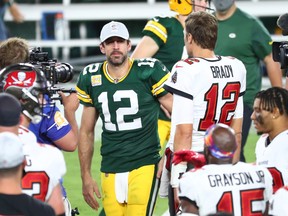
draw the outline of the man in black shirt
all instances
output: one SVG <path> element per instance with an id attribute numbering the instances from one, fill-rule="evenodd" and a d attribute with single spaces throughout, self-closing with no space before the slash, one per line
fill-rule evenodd
<path id="1" fill-rule="evenodd" d="M 25 160 L 23 148 L 23 144 L 17 135 L 11 132 L 1 132 L 0 135 L 0 205 L 0 215 L 36 216 L 55 216 L 55 213 L 52 207 L 32 197 L 22 193 L 21 182 L 23 171 L 25 164 Z M 6 110 L 0 109 L 0 111 L 6 113 L 6 117 L 0 118 L 1 128 L 14 126 L 20 120 L 21 106 L 20 102 L 13 96 L 9 94 L 5 93 L 0 93 L 0 101 L 4 101 L 10 105 L 10 109 Z"/>

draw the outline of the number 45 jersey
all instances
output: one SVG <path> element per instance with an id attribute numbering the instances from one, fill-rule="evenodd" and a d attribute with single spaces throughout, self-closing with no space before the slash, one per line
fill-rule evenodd
<path id="1" fill-rule="evenodd" d="M 272 196 L 272 177 L 268 170 L 265 167 L 248 164 L 243 162 L 239 162 L 235 165 L 229 164 L 222 164 L 220 165 L 212 164 L 204 166 L 200 169 L 194 169 L 184 173 L 179 183 L 179 197 L 195 203 L 199 208 L 199 215 L 206 215 L 219 212 L 223 212 L 232 213 L 236 216 L 243 215 L 247 216 L 250 215 L 262 215 L 266 208 L 266 204 Z"/>
<path id="2" fill-rule="evenodd" d="M 230 126 L 233 118 L 243 118 L 243 98 L 246 88 L 246 70 L 244 64 L 236 58 L 232 57 L 217 56 L 213 58 L 206 59 L 202 58 L 190 58 L 177 62 L 173 67 L 170 78 L 165 83 L 164 88 L 180 98 L 177 104 L 181 104 L 181 116 L 183 116 L 182 120 L 175 119 L 173 111 L 172 114 L 172 126 L 170 139 L 168 145 L 173 151 L 173 144 L 176 124 L 193 124 L 192 150 L 199 152 L 204 150 L 204 140 L 203 138 L 206 130 L 211 124 L 222 123 Z M 192 107 L 192 109 L 182 109 L 186 107 Z M 176 100 L 174 96 L 174 101 Z"/>
<path id="3" fill-rule="evenodd" d="M 102 158 L 101 171 L 108 173 L 127 172 L 145 165 L 149 165 L 157 163 L 160 158 L 159 152 L 160 148 L 157 126 L 160 104 L 157 98 L 167 94 L 163 87 L 163 83 L 167 80 L 170 73 L 164 65 L 158 60 L 151 58 L 137 60 L 129 59 L 130 67 L 125 76 L 118 80 L 113 79 L 109 74 L 106 61 L 102 64 L 92 64 L 85 67 L 78 80 L 76 88 L 80 102 L 83 106 L 95 107 L 99 113 L 102 120 L 102 139 L 101 152 Z"/>

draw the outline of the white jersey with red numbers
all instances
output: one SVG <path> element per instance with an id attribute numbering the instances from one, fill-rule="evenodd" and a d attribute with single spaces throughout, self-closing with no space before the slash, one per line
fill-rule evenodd
<path id="1" fill-rule="evenodd" d="M 273 178 L 273 192 L 274 194 L 277 190 L 285 185 L 288 185 L 288 147 L 287 143 L 288 137 L 288 130 L 287 130 L 277 135 L 271 142 L 270 142 L 267 134 L 262 135 L 259 139 L 256 144 L 255 152 L 256 156 L 256 164 L 266 167 L 270 172 Z"/>
<path id="2" fill-rule="evenodd" d="M 269 214 L 275 216 L 287 216 L 288 214 L 288 203 L 287 205 L 288 199 L 288 186 L 284 186 L 276 191 L 276 192 L 273 196 L 270 203 L 270 207 Z"/>
<path id="3" fill-rule="evenodd" d="M 63 177 L 66 172 L 66 166 L 64 158 L 62 152 L 58 149 L 50 145 L 42 144 L 37 143 L 35 135 L 25 127 L 20 126 L 19 131 L 19 136 L 24 144 L 24 150 L 26 162 L 26 167 L 25 165 L 22 181 L 22 191 L 27 194 L 37 199 L 44 201 L 48 200 L 52 192 L 54 187 L 58 184 L 61 177 Z"/>
<path id="4" fill-rule="evenodd" d="M 235 213 L 232 215 L 261 215 L 265 211 L 266 205 L 272 195 L 272 177 L 268 170 L 265 167 L 253 165 L 241 162 L 234 165 L 229 164 L 221 165 L 206 165 L 199 169 L 193 169 L 183 174 L 184 175 L 180 178 L 179 187 L 179 198 L 189 200 L 195 203 L 199 208 L 199 215 L 206 215 L 219 212 Z"/>
<path id="5" fill-rule="evenodd" d="M 172 151 L 176 125 L 181 124 L 193 124 L 192 147 L 192 151 L 203 151 L 204 145 L 204 135 L 207 128 L 213 124 L 218 123 L 223 123 L 227 125 L 231 124 L 233 118 L 243 118 L 243 98 L 246 88 L 246 70 L 244 64 L 236 58 L 230 57 L 217 56 L 216 58 L 205 59 L 203 58 L 192 58 L 180 61 L 175 64 L 172 70 L 170 78 L 165 83 L 164 88 L 172 93 L 176 103 L 173 103 L 173 109 L 171 121 L 172 122 L 171 135 L 168 144 Z"/>

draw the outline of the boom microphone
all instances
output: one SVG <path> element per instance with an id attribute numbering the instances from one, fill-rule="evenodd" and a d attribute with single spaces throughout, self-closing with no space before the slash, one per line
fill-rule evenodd
<path id="1" fill-rule="evenodd" d="M 279 17 L 277 21 L 277 23 L 278 27 L 282 29 L 282 35 L 286 36 L 287 34 L 288 36 L 288 13 L 287 13 L 285 14 L 284 14 L 280 16 Z"/>

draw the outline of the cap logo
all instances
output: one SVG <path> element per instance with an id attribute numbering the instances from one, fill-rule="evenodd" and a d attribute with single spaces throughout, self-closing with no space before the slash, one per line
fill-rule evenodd
<path id="1" fill-rule="evenodd" d="M 26 72 L 20 71 L 14 71 L 8 74 L 7 73 L 7 77 L 5 83 L 4 90 L 5 90 L 11 86 L 15 86 L 23 88 L 24 87 L 31 87 L 33 84 L 36 78 L 36 73 L 33 71 Z"/>
<path id="2" fill-rule="evenodd" d="M 111 25 L 112 31 L 118 31 L 118 25 L 117 24 L 113 24 Z"/>

